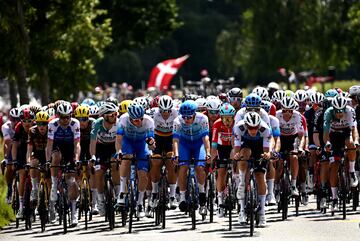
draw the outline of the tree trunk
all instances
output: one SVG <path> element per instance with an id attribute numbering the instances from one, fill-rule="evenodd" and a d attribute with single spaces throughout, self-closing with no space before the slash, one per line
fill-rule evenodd
<path id="1" fill-rule="evenodd" d="M 13 108 L 17 106 L 17 96 L 16 81 L 12 79 L 8 79 L 9 91 L 11 107 Z"/>
<path id="2" fill-rule="evenodd" d="M 47 105 L 49 102 L 50 101 L 49 96 L 49 82 L 48 69 L 44 64 L 41 68 L 40 80 L 40 84 L 41 88 L 40 89 L 41 97 L 41 101 L 42 105 Z"/>
<path id="3" fill-rule="evenodd" d="M 17 81 L 18 91 L 20 98 L 20 105 L 27 104 L 29 103 L 28 89 L 28 85 L 26 79 L 26 69 L 24 64 L 20 63 L 18 63 L 17 66 L 17 74 L 16 72 L 17 77 Z"/>

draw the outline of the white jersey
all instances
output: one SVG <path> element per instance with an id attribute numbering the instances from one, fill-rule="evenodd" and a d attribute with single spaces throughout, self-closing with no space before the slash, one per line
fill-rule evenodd
<path id="1" fill-rule="evenodd" d="M 10 141 L 13 137 L 15 133 L 15 131 L 12 127 L 12 124 L 10 120 L 9 120 L 3 124 L 1 128 L 3 135 L 4 141 L 9 140 L 10 138 Z"/>
<path id="2" fill-rule="evenodd" d="M 60 126 L 59 122 L 59 118 L 56 118 L 49 122 L 48 127 L 48 139 L 55 141 L 53 142 L 58 142 L 72 144 L 77 140 L 80 140 L 80 124 L 78 120 L 72 117 L 68 126 L 64 128 Z"/>
<path id="3" fill-rule="evenodd" d="M 247 113 L 246 108 L 245 106 L 238 111 L 237 112 L 234 119 L 235 122 L 233 123 L 237 124 L 240 120 L 243 120 L 246 113 Z M 270 119 L 268 113 L 262 108 L 260 108 L 260 110 L 259 114 L 262 120 L 269 126 L 270 126 Z"/>
<path id="4" fill-rule="evenodd" d="M 159 108 L 156 108 L 153 118 L 155 127 L 155 134 L 161 136 L 168 136 L 172 135 L 173 129 L 173 124 L 175 119 L 178 115 L 178 113 L 176 109 L 171 109 L 170 115 L 169 115 L 168 119 L 165 120 L 162 115 Z"/>
<path id="5" fill-rule="evenodd" d="M 278 118 L 280 126 L 281 135 L 284 136 L 295 135 L 301 133 L 299 134 L 303 134 L 304 133 L 304 129 L 302 123 L 302 119 L 301 114 L 297 111 L 294 110 L 292 115 L 290 119 L 287 121 L 285 121 L 283 115 L 282 110 L 278 110 L 276 113 L 276 117 Z"/>
<path id="6" fill-rule="evenodd" d="M 270 144 L 271 135 L 271 131 L 269 126 L 263 121 L 261 121 L 260 126 L 257 133 L 254 137 L 249 135 L 246 124 L 245 125 L 244 120 L 240 120 L 234 127 L 233 129 L 234 135 L 234 146 L 239 147 L 241 147 L 243 143 L 245 140 L 250 141 L 256 141 L 261 139 L 262 138 L 264 148 L 268 148 Z"/>
<path id="7" fill-rule="evenodd" d="M 132 141 L 142 141 L 149 137 L 154 137 L 154 123 L 153 119 L 149 116 L 145 114 L 142 119 L 142 124 L 139 128 L 131 123 L 130 118 L 128 113 L 124 113 L 126 114 L 121 115 L 117 129 L 117 135 L 121 135 L 128 139 Z"/>
<path id="8" fill-rule="evenodd" d="M 270 125 L 273 137 L 279 137 L 280 135 L 280 126 L 279 121 L 275 116 L 269 115 L 270 121 Z"/>
<path id="9" fill-rule="evenodd" d="M 189 126 L 185 124 L 184 120 L 180 114 L 174 121 L 173 128 L 174 139 L 175 138 L 182 139 L 186 141 L 198 141 L 202 140 L 202 138 L 209 135 L 209 123 L 208 118 L 206 115 L 197 112 L 195 116 L 195 118 L 193 124 L 189 125 Z"/>

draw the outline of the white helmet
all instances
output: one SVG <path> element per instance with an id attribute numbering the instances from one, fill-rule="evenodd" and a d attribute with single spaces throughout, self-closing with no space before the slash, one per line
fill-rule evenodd
<path id="1" fill-rule="evenodd" d="M 334 109 L 340 110 L 344 109 L 347 105 L 347 100 L 343 96 L 339 95 L 335 97 L 334 97 L 332 101 L 332 105 Z"/>
<path id="2" fill-rule="evenodd" d="M 55 109 L 53 108 L 48 108 L 46 112 L 48 113 L 49 117 L 55 116 L 56 112 L 55 114 Z"/>
<path id="3" fill-rule="evenodd" d="M 339 94 L 341 95 L 345 98 L 350 98 L 350 96 L 349 92 L 344 91 Z"/>
<path id="4" fill-rule="evenodd" d="M 282 90 L 278 90 L 274 92 L 272 98 L 273 101 L 277 101 L 280 102 L 285 96 L 285 92 Z"/>
<path id="5" fill-rule="evenodd" d="M 176 110 L 180 110 L 179 109 L 182 102 L 180 99 L 176 99 L 173 101 L 173 105 Z"/>
<path id="6" fill-rule="evenodd" d="M 99 109 L 98 113 L 101 117 L 101 115 L 113 113 L 118 111 L 118 109 L 117 105 L 111 102 L 105 102 Z"/>
<path id="7" fill-rule="evenodd" d="M 294 110 L 296 106 L 296 102 L 294 98 L 290 97 L 286 97 L 281 101 L 281 105 L 283 109 L 290 109 Z"/>
<path id="8" fill-rule="evenodd" d="M 149 102 L 148 102 L 146 97 L 138 97 L 134 99 L 133 102 L 138 104 L 142 106 L 144 109 L 145 110 L 149 108 Z"/>
<path id="9" fill-rule="evenodd" d="M 360 94 L 360 85 L 353 85 L 355 86 L 351 86 L 349 89 L 349 92 L 350 96 L 356 96 Z"/>
<path id="10" fill-rule="evenodd" d="M 234 97 L 238 97 L 242 98 L 243 96 L 242 90 L 239 88 L 235 87 L 231 89 L 227 92 L 227 94 L 229 98 Z"/>
<path id="11" fill-rule="evenodd" d="M 64 102 L 60 104 L 57 108 L 57 113 L 61 115 L 71 115 L 72 113 L 72 107 L 70 103 L 68 102 Z"/>
<path id="12" fill-rule="evenodd" d="M 268 91 L 263 87 L 257 87 L 253 89 L 252 93 L 256 94 L 261 97 L 262 100 L 267 100 L 268 98 Z"/>
<path id="13" fill-rule="evenodd" d="M 295 106 L 294 110 L 298 111 L 299 110 L 299 106 L 298 102 L 295 101 Z"/>
<path id="14" fill-rule="evenodd" d="M 218 97 L 213 95 L 210 95 L 206 97 L 206 100 L 218 99 Z"/>
<path id="15" fill-rule="evenodd" d="M 294 99 L 298 102 L 305 102 L 308 98 L 308 96 L 305 90 L 298 90 L 295 92 Z"/>
<path id="16" fill-rule="evenodd" d="M 207 100 L 204 98 L 199 98 L 195 100 L 196 104 L 198 105 L 198 109 L 201 108 L 206 108 L 206 106 Z"/>
<path id="17" fill-rule="evenodd" d="M 279 84 L 278 84 L 274 82 L 270 82 L 267 87 L 268 89 L 272 89 L 279 90 L 280 88 Z"/>
<path id="18" fill-rule="evenodd" d="M 91 105 L 93 106 L 89 106 L 89 116 L 97 116 L 99 111 L 99 107 L 96 105 Z"/>
<path id="19" fill-rule="evenodd" d="M 316 93 L 310 96 L 310 99 L 311 103 L 315 104 L 319 104 L 319 103 L 323 102 L 324 98 L 325 98 L 323 94 L 319 92 L 316 92 Z"/>
<path id="20" fill-rule="evenodd" d="M 19 118 L 19 114 L 20 114 L 18 110 L 18 108 L 12 108 L 9 112 L 10 117 L 15 118 Z"/>
<path id="21" fill-rule="evenodd" d="M 161 96 L 158 103 L 159 109 L 164 110 L 169 110 L 173 108 L 173 101 L 171 97 L 167 95 L 162 95 L 164 96 Z"/>
<path id="22" fill-rule="evenodd" d="M 209 110 L 220 110 L 221 104 L 222 104 L 221 100 L 220 100 L 216 98 L 217 99 L 212 99 L 208 100 L 206 104 L 206 108 Z"/>
<path id="23" fill-rule="evenodd" d="M 306 90 L 306 94 L 307 94 L 309 98 L 312 98 L 310 97 L 318 92 L 314 89 L 312 88 L 308 88 L 310 89 Z"/>
<path id="24" fill-rule="evenodd" d="M 251 127 L 255 127 L 259 126 L 261 122 L 261 118 L 259 114 L 255 112 L 247 112 L 244 117 L 244 123 L 247 125 Z"/>

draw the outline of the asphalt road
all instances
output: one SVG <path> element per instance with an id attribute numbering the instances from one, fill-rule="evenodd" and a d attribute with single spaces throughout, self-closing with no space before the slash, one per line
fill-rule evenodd
<path id="1" fill-rule="evenodd" d="M 201 217 L 197 215 L 197 226 L 196 230 L 191 230 L 191 219 L 187 216 L 177 210 L 168 212 L 167 221 L 167 226 L 164 231 L 159 227 L 155 227 L 153 219 L 144 218 L 139 221 L 134 223 L 133 233 L 129 234 L 127 226 L 121 227 L 121 218 L 117 217 L 115 230 L 109 231 L 108 226 L 103 217 L 95 216 L 89 225 L 89 229 L 85 231 L 82 219 L 76 228 L 70 228 L 67 234 L 63 235 L 62 230 L 62 226 L 56 225 L 49 225 L 44 233 L 41 233 L 39 222 L 34 223 L 32 230 L 25 230 L 23 222 L 17 230 L 14 223 L 0 230 L 0 240 L 12 241 L 15 240 L 39 240 L 64 241 L 64 239 L 74 241 L 85 240 L 89 241 L 112 240 L 134 240 L 139 241 L 143 240 L 170 241 L 184 240 L 195 241 L 199 240 L 203 241 L 218 240 L 234 240 L 239 239 L 244 240 L 309 241 L 313 240 L 320 241 L 355 241 L 360 240 L 360 211 L 351 211 L 349 206 L 346 220 L 342 220 L 342 213 L 335 213 L 334 217 L 329 213 L 323 214 L 315 209 L 315 200 L 311 198 L 308 206 L 301 206 L 299 216 L 295 218 L 294 205 L 290 206 L 289 218 L 285 221 L 281 221 L 281 213 L 279 214 L 275 208 L 267 208 L 267 227 L 255 229 L 254 237 L 249 236 L 249 226 L 240 226 L 237 222 L 237 214 L 232 214 L 235 221 L 232 231 L 228 231 L 228 218 L 219 218 L 215 216 L 213 223 L 209 223 L 209 220 L 201 221 Z"/>

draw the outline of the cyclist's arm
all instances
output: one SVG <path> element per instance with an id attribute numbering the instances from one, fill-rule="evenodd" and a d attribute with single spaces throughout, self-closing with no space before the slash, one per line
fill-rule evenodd
<path id="1" fill-rule="evenodd" d="M 274 137 L 275 143 L 275 150 L 276 152 L 280 152 L 281 146 L 281 144 L 280 137 L 276 137 L 275 139 Z"/>
<path id="2" fill-rule="evenodd" d="M 352 136 L 355 143 L 358 143 L 359 138 L 358 133 L 358 132 L 356 125 L 353 129 L 352 127 Z"/>
<path id="3" fill-rule="evenodd" d="M 75 140 L 74 141 L 74 159 L 75 161 L 79 161 L 80 157 L 81 149 L 80 140 L 79 138 Z"/>
<path id="4" fill-rule="evenodd" d="M 91 156 L 95 155 L 96 153 L 96 139 L 94 140 L 95 139 L 91 139 L 90 142 L 90 146 L 89 151 Z"/>
<path id="5" fill-rule="evenodd" d="M 320 147 L 320 138 L 319 140 L 320 136 L 318 132 L 314 132 L 313 134 L 313 138 L 314 144 L 318 147 Z"/>
<path id="6" fill-rule="evenodd" d="M 118 134 L 116 136 L 115 149 L 116 147 L 116 153 L 120 153 L 118 152 L 122 150 L 122 144 L 123 136 Z"/>
<path id="7" fill-rule="evenodd" d="M 173 150 L 174 156 L 179 156 L 179 151 L 178 149 L 179 145 L 179 139 L 177 138 L 173 138 Z"/>
<path id="8" fill-rule="evenodd" d="M 324 118 L 323 131 L 323 139 L 324 143 L 327 143 L 329 140 L 329 135 L 331 120 L 331 111 L 330 113 L 331 108 L 330 108 L 326 110 L 324 114 Z"/>
<path id="9" fill-rule="evenodd" d="M 30 143 L 28 143 L 27 146 L 27 152 L 26 157 L 27 163 L 30 163 L 31 161 L 31 154 L 33 150 L 33 145 Z"/>
<path id="10" fill-rule="evenodd" d="M 20 141 L 13 141 L 12 145 L 12 149 L 11 154 L 12 152 L 12 158 L 13 160 L 17 160 L 17 153 L 19 142 Z"/>
<path id="11" fill-rule="evenodd" d="M 3 148 L 4 158 L 7 159 L 12 150 L 11 146 L 12 144 L 12 140 L 10 139 L 6 139 L 8 140 L 4 140 L 4 144 Z"/>
<path id="12" fill-rule="evenodd" d="M 202 138 L 204 144 L 205 152 L 206 150 L 206 155 L 210 155 L 210 145 L 209 136 L 207 135 Z"/>
<path id="13" fill-rule="evenodd" d="M 92 127 L 90 137 L 90 145 L 89 150 L 91 158 L 92 157 L 96 155 L 96 149 L 97 137 L 97 133 L 98 131 L 96 123 L 98 122 L 94 121 L 92 125 Z"/>
<path id="14" fill-rule="evenodd" d="M 49 161 L 51 160 L 51 156 L 53 147 L 53 141 L 52 139 L 48 139 L 47 141 L 46 150 L 46 160 Z"/>

